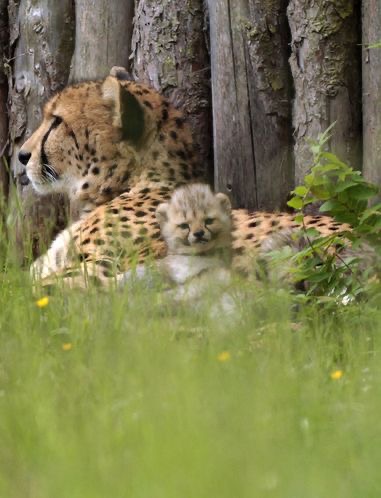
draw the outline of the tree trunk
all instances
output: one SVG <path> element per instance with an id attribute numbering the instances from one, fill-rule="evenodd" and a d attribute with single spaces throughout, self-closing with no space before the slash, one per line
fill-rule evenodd
<path id="1" fill-rule="evenodd" d="M 31 249 L 34 256 L 41 252 L 51 238 L 53 229 L 62 226 L 64 214 L 62 199 L 55 197 L 38 197 L 27 183 L 23 167 L 18 161 L 17 157 L 20 146 L 39 124 L 42 116 L 41 110 L 43 102 L 66 84 L 73 50 L 74 36 L 74 14 L 72 0 L 39 0 L 37 7 L 35 0 L 23 0 L 19 2 L 9 0 L 10 29 L 10 44 L 14 51 L 13 73 L 9 79 L 11 104 L 10 115 L 11 167 L 21 202 L 21 210 L 16 210 L 16 199 L 12 199 L 14 211 L 20 214 L 17 229 L 17 239 L 23 257 Z"/>
<path id="2" fill-rule="evenodd" d="M 102 78 L 108 74 L 112 66 L 122 66 L 128 69 L 131 41 L 134 0 L 75 0 L 76 10 L 76 41 L 70 81 L 77 81 Z"/>
<path id="3" fill-rule="evenodd" d="M 203 0 L 163 0 L 159 2 L 155 0 L 141 0 L 137 3 L 132 44 L 133 70 L 136 78 L 163 92 L 176 106 L 184 110 L 193 133 L 194 140 L 199 150 L 200 158 L 206 169 L 210 170 L 211 156 L 211 116 L 210 75 L 209 58 L 206 43 Z"/>
<path id="4" fill-rule="evenodd" d="M 291 86 L 287 58 L 287 46 L 288 32 L 286 18 L 286 2 L 282 0 L 238 0 L 233 4 L 228 0 L 209 0 L 213 106 L 215 172 L 216 189 L 229 194 L 235 207 L 275 209 L 282 206 L 293 183 L 291 116 L 290 101 Z"/>
<path id="5" fill-rule="evenodd" d="M 292 53 L 290 61 L 295 87 L 294 109 L 295 163 L 296 183 L 301 182 L 310 169 L 312 156 L 307 139 L 314 139 L 332 123 L 336 123 L 329 146 L 330 150 L 355 168 L 361 168 L 361 94 L 360 53 L 359 49 L 360 39 L 359 6 L 357 0 L 322 0 L 318 3 L 314 0 L 291 0 L 288 9 L 288 15 L 292 38 Z"/>
<path id="6" fill-rule="evenodd" d="M 363 169 L 364 175 L 368 180 L 381 186 L 381 46 L 377 48 L 367 48 L 367 44 L 373 44 L 380 41 L 381 37 L 381 4 L 380 0 L 369 0 L 363 2 L 362 17 L 363 15 L 363 33 L 362 58 L 363 80 L 363 145 L 364 149 L 363 164 Z"/>
<path id="7" fill-rule="evenodd" d="M 6 156 L 5 154 L 8 141 L 8 115 L 7 108 L 8 88 L 7 77 L 5 71 L 8 54 L 8 42 L 9 36 L 8 29 L 7 0 L 0 0 L 0 84 L 0 208 L 1 210 L 3 198 L 6 197 L 8 190 L 8 177 Z"/>

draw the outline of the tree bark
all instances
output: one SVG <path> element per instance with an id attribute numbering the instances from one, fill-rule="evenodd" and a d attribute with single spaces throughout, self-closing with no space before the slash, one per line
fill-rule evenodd
<path id="1" fill-rule="evenodd" d="M 160 91 L 169 98 L 176 107 L 182 108 L 192 129 L 193 137 L 199 151 L 200 159 L 210 172 L 212 151 L 211 138 L 211 113 L 210 76 L 209 58 L 206 41 L 204 8 L 202 0 L 163 0 L 159 2 L 155 0 L 141 0 L 137 2 L 132 45 L 133 67 L 134 76 L 139 80 L 146 83 Z"/>
<path id="2" fill-rule="evenodd" d="M 359 48 L 360 40 L 359 5 L 357 0 L 322 0 L 318 3 L 314 0 L 291 0 L 288 9 L 288 15 L 292 38 L 292 53 L 290 61 L 295 87 L 294 112 L 295 146 L 294 150 L 296 183 L 300 183 L 310 168 L 312 156 L 307 139 L 314 139 L 331 124 L 336 122 L 329 145 L 330 150 L 356 169 L 361 167 L 361 94 L 360 53 Z"/>
<path id="3" fill-rule="evenodd" d="M 237 0 L 234 4 L 227 0 L 209 0 L 213 106 L 214 152 L 215 160 L 215 182 L 218 190 L 229 194 L 235 207 L 275 209 L 282 206 L 293 183 L 291 115 L 290 100 L 291 89 L 287 47 L 288 31 L 286 19 L 286 2 L 282 0 Z"/>
<path id="4" fill-rule="evenodd" d="M 257 188 L 257 208 L 273 210 L 284 207 L 290 191 L 294 185 L 293 147 L 291 106 L 292 90 L 292 79 L 288 61 L 290 36 L 286 12 L 288 0 L 248 0 L 249 16 L 245 29 L 249 58 L 249 76 L 250 108 L 252 116 L 252 128 L 254 148 Z"/>
<path id="5" fill-rule="evenodd" d="M 131 43 L 134 0 L 75 0 L 76 10 L 76 41 L 70 81 L 77 81 L 102 78 L 108 74 L 112 66 L 122 66 L 128 69 Z"/>
<path id="6" fill-rule="evenodd" d="M 16 232 L 21 256 L 25 256 L 31 249 L 34 257 L 42 251 L 50 240 L 55 229 L 63 225 L 64 214 L 62 199 L 50 196 L 43 198 L 36 196 L 26 179 L 23 166 L 19 163 L 17 157 L 20 146 L 39 124 L 42 117 L 41 109 L 43 103 L 56 91 L 64 87 L 67 82 L 74 41 L 74 14 L 72 0 L 38 0 L 23 0 L 19 2 L 9 0 L 10 29 L 10 44 L 14 51 L 13 56 L 14 63 L 9 80 L 11 105 L 10 114 L 11 169 L 16 181 L 17 190 L 21 200 L 21 209 L 16 209 L 16 199 L 12 199 L 13 210 L 19 214 Z"/>
<path id="7" fill-rule="evenodd" d="M 8 88 L 7 77 L 5 72 L 7 57 L 8 59 L 8 50 L 9 28 L 8 30 L 7 0 L 0 0 L 0 84 L 0 198 L 0 208 L 1 210 L 3 200 L 6 196 L 8 191 L 8 182 L 7 159 L 5 154 L 8 142 L 8 115 L 7 108 Z"/>
<path id="8" fill-rule="evenodd" d="M 363 171 L 364 175 L 368 180 L 381 186 L 381 46 L 377 48 L 367 48 L 367 44 L 373 44 L 380 41 L 381 37 L 381 4 L 380 0 L 369 0 L 363 2 L 362 13 L 362 59 L 363 81 L 363 146 L 364 150 L 363 159 Z M 378 201 L 381 200 L 380 195 Z"/>

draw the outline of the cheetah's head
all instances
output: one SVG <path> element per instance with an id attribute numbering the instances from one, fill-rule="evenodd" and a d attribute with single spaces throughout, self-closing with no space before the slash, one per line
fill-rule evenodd
<path id="1" fill-rule="evenodd" d="M 120 80 L 109 75 L 104 81 L 82 83 L 68 87 L 50 99 L 44 107 L 43 119 L 39 127 L 24 144 L 19 153 L 19 160 L 25 165 L 27 175 L 36 191 L 41 194 L 56 192 L 66 193 L 71 200 L 85 200 L 97 196 L 106 201 L 124 191 L 139 164 L 139 151 L 152 135 L 154 131 L 153 115 L 155 102 L 146 107 L 141 99 L 143 87 L 133 82 Z M 150 99 L 150 90 L 143 90 L 149 94 L 145 99 Z"/>

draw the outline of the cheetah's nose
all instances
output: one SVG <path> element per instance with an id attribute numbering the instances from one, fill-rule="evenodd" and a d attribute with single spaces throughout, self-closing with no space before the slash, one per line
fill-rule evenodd
<path id="1" fill-rule="evenodd" d="M 31 153 L 20 150 L 18 156 L 19 161 L 24 165 L 26 166 L 31 156 Z"/>
<path id="2" fill-rule="evenodd" d="M 18 181 L 21 186 L 27 186 L 30 182 L 30 181 L 26 173 L 26 170 L 19 175 L 18 176 Z"/>
<path id="3" fill-rule="evenodd" d="M 204 235 L 205 234 L 204 230 L 200 230 L 198 231 L 193 233 L 194 237 L 198 239 L 201 239 Z"/>

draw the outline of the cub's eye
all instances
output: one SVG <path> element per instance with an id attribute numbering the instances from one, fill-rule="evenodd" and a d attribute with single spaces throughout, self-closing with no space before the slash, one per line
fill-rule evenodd
<path id="1" fill-rule="evenodd" d="M 181 223 L 183 224 L 179 224 L 178 227 L 181 229 L 186 230 L 184 229 L 189 229 L 189 224 L 185 223 Z"/>
<path id="2" fill-rule="evenodd" d="M 210 225 L 214 223 L 215 219 L 213 218 L 206 218 L 204 221 L 205 225 Z"/>

